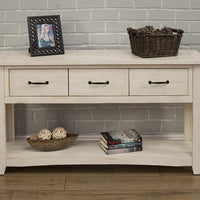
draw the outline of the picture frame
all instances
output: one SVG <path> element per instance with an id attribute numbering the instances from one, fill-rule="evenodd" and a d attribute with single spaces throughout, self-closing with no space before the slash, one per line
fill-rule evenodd
<path id="1" fill-rule="evenodd" d="M 61 25 L 60 16 L 58 15 L 50 15 L 48 16 L 33 16 L 27 17 L 28 30 L 29 36 L 29 41 L 30 45 L 29 52 L 33 58 L 35 56 L 40 56 L 55 55 L 64 54 L 64 48 L 62 32 Z"/>

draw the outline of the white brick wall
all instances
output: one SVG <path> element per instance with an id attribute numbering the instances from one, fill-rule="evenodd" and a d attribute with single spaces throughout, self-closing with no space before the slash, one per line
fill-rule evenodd
<path id="1" fill-rule="evenodd" d="M 158 28 L 165 26 L 170 26 L 176 28 L 181 28 L 185 31 L 182 43 L 181 48 L 186 49 L 195 49 L 200 50 L 200 0 L 0 0 L 0 49 L 12 48 L 23 49 L 28 49 L 28 34 L 26 21 L 28 16 L 47 15 L 55 15 L 59 14 L 61 17 L 65 49 L 119 49 L 130 48 L 128 36 L 126 28 L 131 26 L 137 28 L 147 25 L 152 25 Z M 152 104 L 132 105 L 128 104 L 108 105 L 16 105 L 16 130 L 17 134 L 27 134 L 36 132 L 45 127 L 52 129 L 56 126 L 64 126 L 70 132 L 77 132 L 81 133 L 96 132 L 104 130 L 116 130 L 128 128 L 136 128 L 144 134 L 154 133 L 157 134 L 173 132 L 180 134 L 183 132 L 183 105 L 169 104 Z"/>
<path id="2" fill-rule="evenodd" d="M 49 15 L 60 14 L 62 22 L 65 47 L 67 49 L 112 49 L 129 48 L 128 36 L 125 29 L 130 26 L 137 28 L 146 25 L 153 25 L 157 28 L 165 26 L 169 26 L 177 28 L 182 28 L 186 33 L 183 38 L 182 48 L 200 49 L 199 43 L 200 31 L 199 25 L 200 21 L 200 0 L 115 0 L 33 0 L 0 0 L 0 48 L 11 48 L 27 49 L 28 45 L 28 37 L 26 20 L 27 16 L 38 15 Z M 113 39 L 110 35 L 114 33 Z M 14 39 L 10 40 L 12 35 Z"/>

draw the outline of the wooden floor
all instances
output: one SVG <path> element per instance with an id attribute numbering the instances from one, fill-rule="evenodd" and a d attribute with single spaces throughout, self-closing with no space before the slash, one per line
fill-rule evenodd
<path id="1" fill-rule="evenodd" d="M 5 176 L 0 176 L 0 200 L 80 200 L 126 200 L 167 200 L 171 199 L 176 200 L 183 200 L 200 199 L 200 176 L 193 176 L 191 168 L 178 168 L 146 166 L 55 166 L 53 167 L 41 167 L 19 168 L 7 168 Z"/>

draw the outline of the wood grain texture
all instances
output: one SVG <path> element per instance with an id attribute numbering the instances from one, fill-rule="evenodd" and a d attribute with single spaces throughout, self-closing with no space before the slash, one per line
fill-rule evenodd
<path id="1" fill-rule="evenodd" d="M 132 178 L 134 177 L 122 178 L 117 177 L 109 178 L 94 178 L 85 178 L 87 177 L 81 178 L 69 178 L 67 179 L 66 190 L 92 190 L 96 191 L 100 190 L 117 191 L 117 190 L 122 191 L 137 191 L 143 189 L 151 191 L 154 190 L 164 190 L 177 189 L 175 190 L 184 189 L 199 189 L 200 181 L 200 177 L 198 176 L 181 176 L 177 177 L 142 177 Z"/>
<path id="2" fill-rule="evenodd" d="M 139 152 L 134 152 L 123 154 L 110 155 L 106 155 L 100 147 L 98 141 L 76 141 L 74 144 L 67 148 L 59 151 L 47 152 L 43 152 L 35 150 L 29 146 L 29 144 L 25 141 L 21 140 L 13 142 L 9 142 L 7 145 L 7 157 L 6 161 L 8 166 L 29 166 L 52 165 L 88 165 L 92 164 L 96 165 L 109 164 L 116 164 L 143 165 L 148 165 L 181 166 L 192 166 L 192 144 L 190 141 L 174 140 L 170 140 L 157 138 L 147 138 L 143 140 L 143 151 Z"/>
<path id="3" fill-rule="evenodd" d="M 41 70 L 37 70 L 31 69 L 33 70 L 10 70 L 10 96 L 38 96 L 36 97 L 43 96 L 68 96 L 68 70 L 66 69 L 60 69 L 52 70 L 54 69 L 45 70 L 39 69 Z M 29 81 L 34 82 L 44 82 L 48 81 L 50 83 L 47 85 L 32 85 L 28 84 Z"/>
<path id="4" fill-rule="evenodd" d="M 123 200 L 125 199 L 130 200 L 134 199 L 135 200 L 158 200 L 156 199 L 163 200 L 190 200 L 195 200 L 199 199 L 200 192 L 199 188 L 195 190 L 178 190 L 146 191 L 124 191 L 126 192 L 120 191 L 94 191 L 86 191 L 85 193 L 81 191 L 77 191 L 73 192 L 69 191 L 65 192 L 15 192 L 13 196 L 12 200 L 39 200 L 37 199 L 46 200 L 64 200 L 68 199 L 79 200 L 115 200 L 113 199 L 119 200 Z"/>
<path id="5" fill-rule="evenodd" d="M 181 65 L 185 65 L 200 64 L 200 60 L 198 51 L 192 50 L 180 50 L 178 55 L 173 57 L 166 57 L 146 59 L 141 58 L 136 56 L 132 54 L 130 50 L 82 50 L 68 51 L 63 55 L 40 57 L 35 58 L 31 57 L 27 51 L 18 51 L 15 50 L 11 51 L 0 51 L 0 58 L 1 54 L 5 54 L 4 59 L 0 59 L 0 65 L 9 66 L 13 65 L 14 66 L 27 66 L 33 65 L 38 66 L 45 65 L 49 66 L 52 65 L 56 66 L 63 65 L 67 65 L 71 68 L 78 65 L 84 65 L 88 66 L 93 65 L 111 65 L 116 67 L 116 65 L 131 65 L 135 66 L 142 65 Z"/>
<path id="6" fill-rule="evenodd" d="M 0 142 L 1 140 L 0 149 L 0 175 L 3 175 L 5 171 L 6 165 L 6 110 L 4 102 L 4 69 L 2 66 L 0 69 L 0 102 L 0 135 Z"/>
<path id="7" fill-rule="evenodd" d="M 2 190 L 6 189 L 13 190 L 50 190 L 62 190 L 64 189 L 65 181 L 65 177 L 39 177 L 35 176 L 29 177 L 9 177 L 3 176 L 1 177 L 0 178 L 0 189 Z"/>
<path id="8" fill-rule="evenodd" d="M 192 140 L 193 144 L 193 163 L 192 165 L 194 174 L 200 174 L 200 154 L 199 156 L 200 148 L 200 121 L 199 123 L 200 115 L 200 94 L 199 90 L 200 82 L 200 68 L 199 66 L 195 66 L 194 69 L 193 88 L 193 136 Z"/>
<path id="9" fill-rule="evenodd" d="M 70 69 L 69 72 L 69 95 L 72 96 L 128 96 L 128 69 Z M 109 81 L 109 84 L 93 85 L 88 84 L 89 81 L 94 82 L 105 82 Z"/>
<path id="10" fill-rule="evenodd" d="M 13 196 L 13 192 L 12 191 L 4 190 L 0 190 L 0 199 L 3 200 L 11 200 L 12 196 Z"/>
<path id="11" fill-rule="evenodd" d="M 130 95 L 188 95 L 189 93 L 189 87 L 188 89 L 189 83 L 189 76 L 188 69 L 134 69 L 130 70 Z M 166 82 L 168 79 L 169 83 L 170 84 L 149 84 L 149 81 L 156 82 Z"/>

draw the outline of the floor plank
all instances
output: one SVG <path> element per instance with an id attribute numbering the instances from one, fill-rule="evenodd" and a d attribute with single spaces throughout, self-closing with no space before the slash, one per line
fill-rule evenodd
<path id="1" fill-rule="evenodd" d="M 163 200 L 192 200 L 196 200 L 200 199 L 200 190 L 166 190 L 164 191 L 135 191 L 129 192 L 115 191 L 117 192 L 109 191 L 88 191 L 83 193 L 80 191 L 75 191 L 74 194 L 69 192 L 15 192 L 13 196 L 12 200 L 44 200 L 65 200 L 67 199 L 72 200 L 70 199 L 77 200 L 125 200 L 123 199 L 130 200 L 158 200 L 156 199 Z"/>
<path id="2" fill-rule="evenodd" d="M 144 189 L 149 191 L 153 190 L 182 189 L 200 189 L 200 176 L 190 176 L 168 177 L 131 177 L 123 178 L 125 177 L 120 177 L 120 173 L 118 177 L 106 178 L 100 178 L 102 177 L 95 178 L 87 177 L 89 178 L 83 177 L 71 177 L 67 179 L 66 188 L 64 189 L 69 190 L 111 190 L 128 191 L 132 190 L 136 191 Z"/>
<path id="3" fill-rule="evenodd" d="M 102 177 L 102 176 L 106 177 L 110 177 L 117 176 L 120 174 L 120 176 L 126 177 L 133 176 L 160 176 L 159 172 L 158 167 L 150 166 L 140 166 L 114 165 L 92 165 L 86 166 L 88 165 L 84 165 L 82 166 L 49 166 L 37 167 L 11 168 L 7 168 L 5 175 L 6 176 L 35 176 L 44 177 L 48 176 L 57 177 L 61 177 L 65 176 L 70 177 L 89 177 L 87 176 L 94 177 Z"/>
<path id="4" fill-rule="evenodd" d="M 193 174 L 192 167 L 159 167 L 159 171 L 161 176 L 192 176 Z"/>
<path id="5" fill-rule="evenodd" d="M 4 190 L 0 190 L 0 200 L 11 200 L 13 193 L 12 191 Z"/>
<path id="6" fill-rule="evenodd" d="M 7 177 L 4 176 L 0 177 L 0 189 L 8 189 L 13 190 L 11 189 L 17 190 L 15 189 L 23 190 L 27 189 L 36 190 L 64 190 L 65 181 L 65 177 L 33 177 L 35 176 L 29 177 Z"/>

